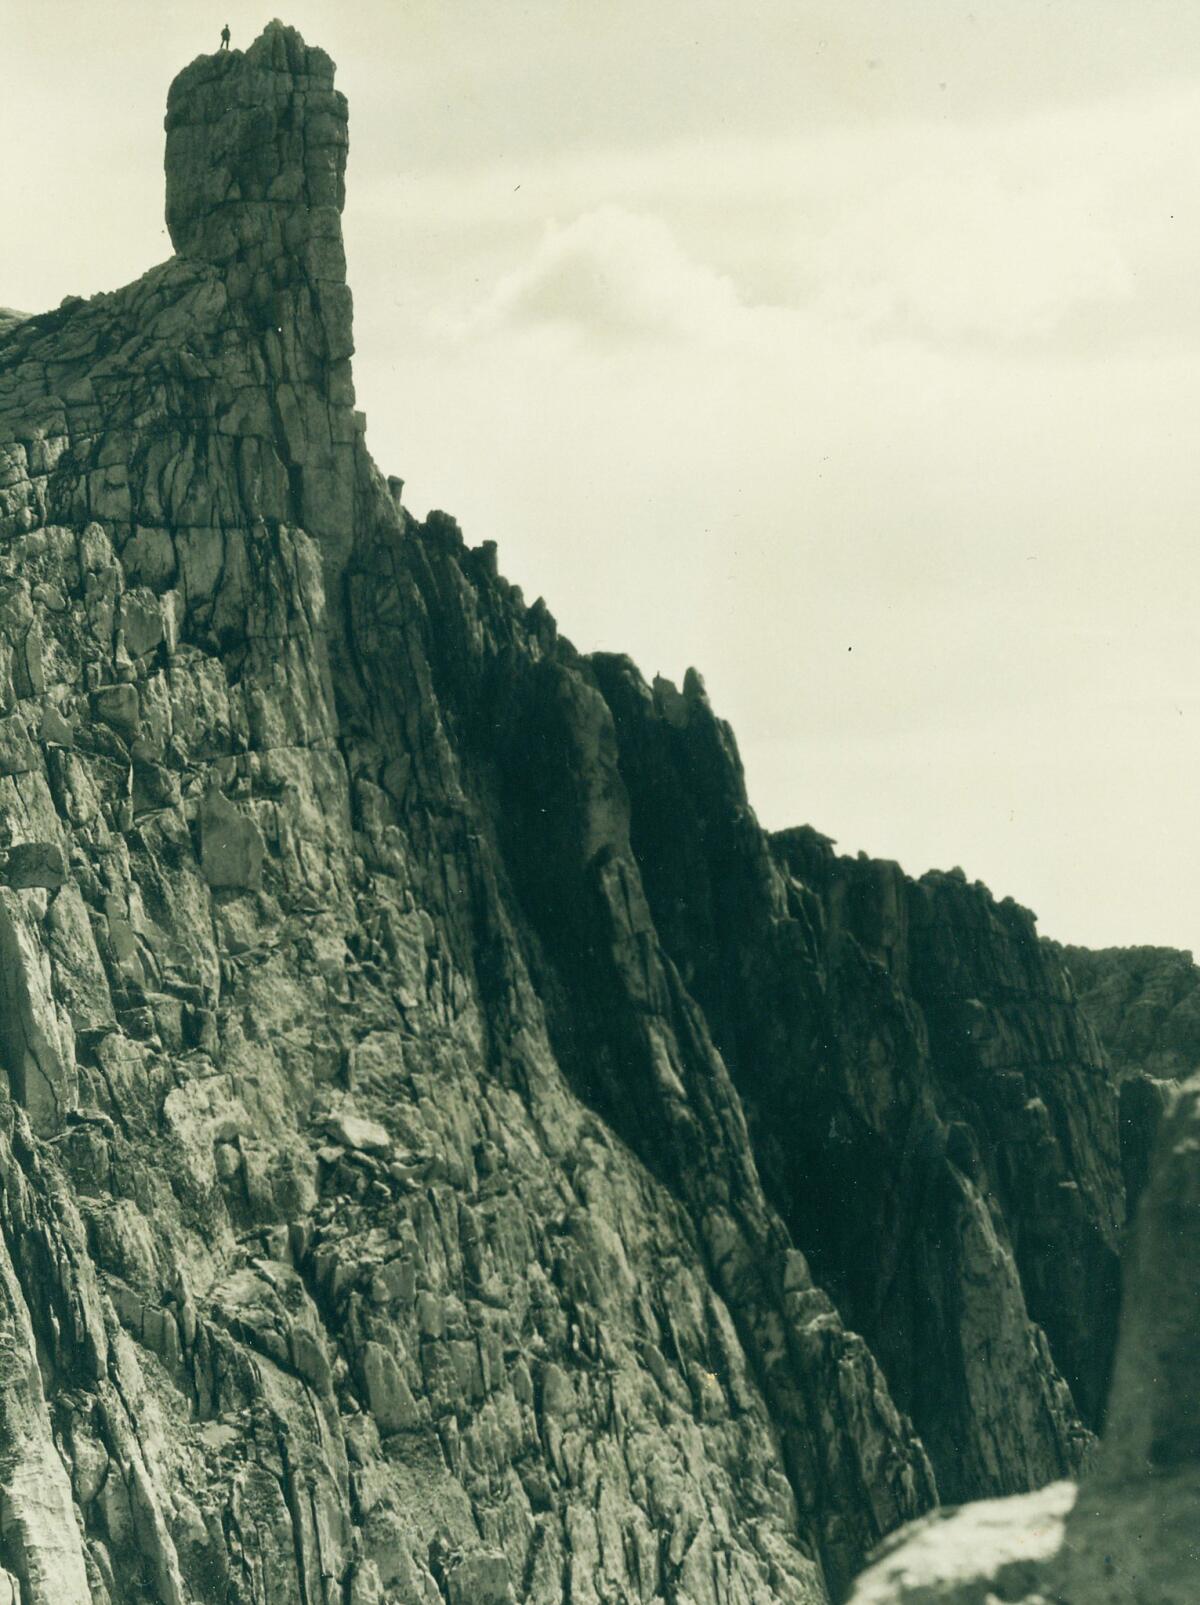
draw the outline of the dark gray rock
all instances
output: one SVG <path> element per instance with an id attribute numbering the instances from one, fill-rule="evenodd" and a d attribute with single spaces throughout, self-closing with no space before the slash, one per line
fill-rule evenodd
<path id="1" fill-rule="evenodd" d="M 205 879 L 212 888 L 255 889 L 260 885 L 265 849 L 262 833 L 254 819 L 238 808 L 217 788 L 206 794 L 200 809 L 201 867 Z"/>
<path id="2" fill-rule="evenodd" d="M 1068 1525 L 1055 1584 L 1062 1597 L 1076 1605 L 1179 1605 L 1195 1600 L 1200 1570 L 1200 1534 L 1196 1519 L 1200 1489 L 1200 1392 L 1196 1385 L 1200 1338 L 1200 1097 L 1200 1075 L 1183 1084 L 1161 1124 L 1150 1179 L 1139 1208 L 1126 1273 L 1126 1295 L 1107 1431 L 1095 1475 L 1084 1487 Z"/>
<path id="3" fill-rule="evenodd" d="M 1121 1079 L 1119 1090 L 1119 1115 L 1122 1163 L 1128 1212 L 1132 1216 L 1146 1186 L 1161 1119 L 1171 1103 L 1179 1083 L 1136 1073 Z"/>
<path id="4" fill-rule="evenodd" d="M 631 834 L 657 928 L 736 1080 L 767 1192 L 850 1322 L 867 1338 L 931 1454 L 944 1498 L 1023 1489 L 1079 1470 L 1103 1409 L 1115 1334 L 1120 1230 L 1124 1219 L 1115 1094 L 1099 1043 L 1075 1007 L 1061 966 L 1038 943 L 1032 915 L 951 873 L 911 881 L 893 864 L 837 857 L 828 841 L 807 828 L 765 836 L 749 808 L 733 734 L 712 712 L 699 677 L 647 687 L 628 660 L 604 656 L 592 664 L 613 715 L 632 812 Z"/>
<path id="5" fill-rule="evenodd" d="M 1142 1072 L 1160 1079 L 1183 1079 L 1200 1069 L 1200 971 L 1190 952 L 1150 946 L 1093 950 L 1070 946 L 1056 949 L 1069 971 L 1080 1003 L 1102 1040 L 1118 1077 Z"/>
<path id="6" fill-rule="evenodd" d="M 1180 1605 L 1195 1598 L 1200 1566 L 1196 1513 L 1200 1482 L 1200 1413 L 1195 1382 L 1200 1313 L 1200 1281 L 1194 1273 L 1200 1248 L 1200 1076 L 1180 1086 L 1162 1119 L 1152 1173 L 1137 1215 L 1127 1269 L 1117 1360 L 1105 1434 L 1094 1471 L 1077 1490 L 1067 1482 L 1007 1500 L 981 1502 L 920 1519 L 886 1542 L 858 1581 L 850 1605 L 990 1605 L 1002 1599 L 1028 1605 Z"/>
<path id="7" fill-rule="evenodd" d="M 67 868 L 61 846 L 54 842 L 28 842 L 15 845 L 8 849 L 0 871 L 4 884 L 14 889 L 40 888 L 53 890 L 63 885 L 67 877 Z"/>

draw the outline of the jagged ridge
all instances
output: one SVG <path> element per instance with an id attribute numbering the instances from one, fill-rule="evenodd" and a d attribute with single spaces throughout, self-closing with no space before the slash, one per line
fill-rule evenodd
<path id="1" fill-rule="evenodd" d="M 1113 1069 L 1119 1079 L 1141 1072 L 1161 1079 L 1182 1080 L 1200 1070 L 1200 970 L 1190 952 L 1154 947 L 1113 948 L 1094 950 L 1068 946 L 1054 949 L 1070 972 L 1081 1006 L 1104 1043 Z"/>
<path id="2" fill-rule="evenodd" d="M 0 1106 L 10 1456 L 0 1467 L 0 1559 L 31 1601 L 670 1601 L 730 1605 L 836 1597 L 875 1539 L 931 1503 L 936 1473 L 956 1493 L 1016 1488 L 1076 1466 L 1096 1416 L 1106 1374 L 1118 1199 L 1114 1099 L 1096 1045 L 1026 916 L 971 888 L 835 859 L 811 833 L 765 838 L 747 805 L 733 742 L 694 680 L 650 690 L 623 659 L 582 659 L 442 514 L 416 525 L 371 465 L 353 406 L 351 312 L 340 239 L 347 115 L 327 57 L 275 23 L 248 51 L 199 58 L 172 85 L 167 114 L 167 212 L 177 256 L 129 289 L 0 328 L 0 787 L 10 836 L 0 903 L 1 1049 L 12 1097 Z M 1089 1348 L 1079 1311 L 1101 1312 L 1101 1339 Z"/>

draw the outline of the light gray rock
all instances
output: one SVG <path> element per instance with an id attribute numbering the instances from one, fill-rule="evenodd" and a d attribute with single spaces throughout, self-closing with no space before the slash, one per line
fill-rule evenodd
<path id="1" fill-rule="evenodd" d="M 414 1428 L 419 1424 L 420 1416 L 408 1384 L 392 1356 L 382 1344 L 369 1340 L 363 1347 L 362 1369 L 368 1404 L 382 1434 L 389 1434 Z"/>
<path id="2" fill-rule="evenodd" d="M 338 1113 L 325 1120 L 326 1133 L 336 1142 L 349 1149 L 374 1154 L 385 1154 L 390 1152 L 393 1146 L 392 1139 L 384 1126 L 378 1122 L 347 1113 Z"/>
<path id="3" fill-rule="evenodd" d="M 1061 1481 L 1029 1494 L 940 1509 L 902 1529 L 886 1542 L 856 1584 L 848 1605 L 991 1605 L 998 1600 L 1033 1602 L 1039 1597 L 1051 1564 L 1061 1549 L 1066 1519 L 1076 1500 L 1076 1485 Z"/>

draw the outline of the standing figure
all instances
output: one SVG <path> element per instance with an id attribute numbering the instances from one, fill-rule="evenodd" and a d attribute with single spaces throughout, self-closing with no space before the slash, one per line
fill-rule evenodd
<path id="1" fill-rule="evenodd" d="M 228 23 L 223 26 L 221 33 L 221 51 L 228 51 L 230 44 L 231 35 Z"/>

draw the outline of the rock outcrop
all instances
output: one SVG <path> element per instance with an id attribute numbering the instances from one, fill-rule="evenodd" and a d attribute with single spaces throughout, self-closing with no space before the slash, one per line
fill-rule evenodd
<path id="1" fill-rule="evenodd" d="M 1069 970 L 1081 1006 L 1104 1043 L 1112 1068 L 1120 1079 L 1139 1072 L 1159 1079 L 1181 1080 L 1200 1071 L 1200 970 L 1190 953 L 1169 948 L 1139 947 L 1094 950 L 1048 944 Z"/>
<path id="2" fill-rule="evenodd" d="M 1195 1379 L 1200 1316 L 1200 1282 L 1194 1272 L 1200 1253 L 1200 1081 L 1200 1076 L 1184 1084 L 1163 1123 L 1149 1185 L 1137 1217 L 1126 1270 L 1126 1292 L 1107 1430 L 1094 1473 L 1079 1488 L 1060 1482 L 1029 1495 L 978 1503 L 924 1517 L 889 1540 L 857 1583 L 850 1605 L 991 1605 L 1000 1599 L 1027 1605 L 1179 1605 L 1194 1600 L 1200 1575 L 1200 1540 L 1195 1519 L 1200 1486 L 1200 1407 Z"/>
<path id="3" fill-rule="evenodd" d="M 1167 948 L 1140 947 L 1093 950 L 1047 943 L 1048 948 L 1067 966 L 1080 1006 L 1099 1036 L 1119 1086 L 1120 1145 L 1128 1208 L 1131 1215 L 1146 1183 L 1158 1123 L 1171 1100 L 1176 1084 L 1200 1071 L 1200 970 L 1190 953 Z"/>
<path id="4" fill-rule="evenodd" d="M 805 828 L 767 838 L 753 821 L 731 732 L 713 715 L 698 677 L 690 675 L 681 695 L 663 681 L 648 689 L 625 660 L 603 659 L 595 667 L 613 710 L 633 812 L 633 841 L 663 941 L 705 1014 L 743 1100 L 767 1191 L 850 1323 L 865 1335 L 931 1454 L 944 1498 L 959 1499 L 1037 1485 L 1071 1473 L 1085 1451 L 1081 1420 L 1093 1429 L 1101 1421 L 1115 1333 L 1123 1202 L 1115 1097 L 1102 1050 L 1074 1003 L 1063 969 L 1038 941 L 1030 914 L 954 873 L 911 881 L 893 864 L 836 857 L 826 839 Z"/>
<path id="5" fill-rule="evenodd" d="M 937 1498 L 1014 1491 L 1078 1470 L 1100 1418 L 1110 1359 L 1122 1210 L 1115 1095 L 1094 1037 L 1027 914 L 950 875 L 907 881 L 894 866 L 838 859 L 813 831 L 767 838 L 749 811 L 733 742 L 699 685 L 647 687 L 624 659 L 581 657 L 443 514 L 416 524 L 370 461 L 353 395 L 351 307 L 340 237 L 348 118 L 327 57 L 275 22 L 249 50 L 199 58 L 172 85 L 167 112 L 167 215 L 176 256 L 125 290 L 0 323 L 0 1052 L 0 1319 L 5 1323 L 0 1581 L 29 1605 L 603 1602 L 816 1605 L 840 1596 L 870 1548 Z"/>
<path id="6" fill-rule="evenodd" d="M 1200 1532 L 1195 1521 L 1200 1491 L 1200 1391 L 1196 1383 L 1200 1329 L 1200 1075 L 1185 1082 L 1162 1125 L 1149 1183 L 1139 1208 L 1126 1270 L 1126 1298 L 1107 1430 L 1094 1477 L 1085 1484 L 1067 1525 L 1060 1561 L 1052 1579 L 1056 1593 L 1072 1605 L 1182 1605 L 1195 1599 L 1200 1575 Z"/>

